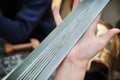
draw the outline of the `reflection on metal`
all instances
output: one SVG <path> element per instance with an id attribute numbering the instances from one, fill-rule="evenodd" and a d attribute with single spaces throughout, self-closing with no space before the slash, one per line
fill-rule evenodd
<path id="1" fill-rule="evenodd" d="M 47 80 L 50 76 L 55 70 L 65 57 L 74 46 L 77 42 L 82 36 L 86 31 L 91 24 L 92 24 L 95 19 L 103 9 L 109 1 L 110 0 L 85 0 L 75 8 L 63 21 L 57 28 L 50 33 L 48 37 L 31 53 L 17 69 L 5 80 Z"/>
<path id="2" fill-rule="evenodd" d="M 95 62 L 95 64 L 91 64 L 93 65 L 92 66 L 92 71 L 94 67 L 94 70 L 96 70 L 96 68 L 100 70 L 107 67 L 109 70 L 108 76 L 109 80 L 115 80 L 113 79 L 114 77 L 114 71 L 120 72 L 120 35 L 119 33 L 119 37 L 118 39 L 118 35 L 114 36 L 110 41 L 109 43 L 108 41 L 108 45 L 95 57 L 95 60 L 94 59 L 93 62 L 94 63 L 94 60 Z M 71 12 L 72 8 L 72 4 L 73 0 L 68 0 L 70 1 L 66 0 L 64 0 L 62 1 L 61 10 L 61 14 L 62 18 L 64 18 Z M 99 32 L 95 32 L 98 33 L 95 35 L 99 37 L 101 36 L 107 32 L 108 30 L 112 28 L 112 24 L 111 26 L 109 23 L 102 21 L 100 21 L 98 25 L 97 30 Z M 116 27 L 120 28 L 117 26 L 116 26 Z M 96 61 L 97 62 L 97 66 L 96 63 Z M 88 68 L 89 70 L 89 67 Z"/>
<path id="3" fill-rule="evenodd" d="M 72 9 L 73 0 L 62 0 L 62 2 L 60 10 L 61 17 L 64 19 L 71 11 Z"/>
<path id="4" fill-rule="evenodd" d="M 114 80 L 114 71 L 116 71 L 116 66 L 119 67 L 120 67 L 120 64 L 117 63 L 120 58 L 120 51 L 119 47 L 120 49 L 120 44 L 119 39 L 117 35 L 115 35 L 108 43 L 106 47 L 100 52 L 98 54 L 96 57 L 94 57 L 92 61 L 94 61 L 98 63 L 99 64 L 100 62 L 102 66 L 99 66 L 100 67 L 97 66 L 98 69 L 101 69 L 101 67 L 103 68 L 103 63 L 104 65 L 105 66 L 107 67 L 109 71 L 108 76 L 108 80 Z M 109 24 L 105 22 L 101 21 L 100 21 L 97 27 L 97 29 L 96 36 L 99 37 L 105 34 L 108 30 L 112 28 L 113 27 Z M 96 66 L 95 64 L 94 67 Z"/>

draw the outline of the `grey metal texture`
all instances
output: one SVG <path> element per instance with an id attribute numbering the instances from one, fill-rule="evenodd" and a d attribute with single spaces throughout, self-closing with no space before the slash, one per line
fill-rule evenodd
<path id="1" fill-rule="evenodd" d="M 83 2 L 76 7 L 63 21 L 57 28 L 52 31 L 40 45 L 40 46 L 37 47 L 24 61 L 7 79 L 5 80 L 47 80 L 50 76 L 55 70 L 59 65 L 65 57 L 74 46 L 77 42 L 82 36 L 93 22 L 95 19 L 103 9 L 109 1 L 110 0 L 83 0 Z"/>

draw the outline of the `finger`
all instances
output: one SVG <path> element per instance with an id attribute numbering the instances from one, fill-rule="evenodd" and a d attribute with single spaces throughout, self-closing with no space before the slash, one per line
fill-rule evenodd
<path id="1" fill-rule="evenodd" d="M 73 5 L 73 10 L 80 2 L 80 0 L 74 0 Z"/>
<path id="2" fill-rule="evenodd" d="M 62 21 L 62 19 L 59 13 L 59 8 L 56 6 L 54 6 L 53 9 L 53 14 L 56 25 L 59 25 Z"/>
<path id="3" fill-rule="evenodd" d="M 120 33 L 120 30 L 116 28 L 112 28 L 114 29 L 110 29 L 106 34 L 101 37 L 101 40 L 102 38 L 105 42 L 106 43 L 115 35 L 119 33 Z"/>

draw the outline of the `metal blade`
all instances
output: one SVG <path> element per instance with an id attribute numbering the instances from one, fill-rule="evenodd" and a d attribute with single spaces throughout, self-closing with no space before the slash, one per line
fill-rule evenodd
<path id="1" fill-rule="evenodd" d="M 110 0 L 83 0 L 83 2 L 76 7 L 63 21 L 59 26 L 54 29 L 42 43 L 31 53 L 17 69 L 5 80 L 47 80 L 50 76 L 55 70 L 59 65 L 65 57 L 74 46 L 77 42 L 82 36 L 93 22 L 95 19 L 103 9 L 109 1 Z"/>

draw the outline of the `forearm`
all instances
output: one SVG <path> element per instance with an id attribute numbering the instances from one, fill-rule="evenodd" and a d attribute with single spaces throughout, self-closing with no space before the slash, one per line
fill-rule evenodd
<path id="1" fill-rule="evenodd" d="M 66 59 L 61 63 L 61 64 L 56 71 L 54 80 L 84 80 L 84 78 L 87 68 L 88 62 L 84 61 L 72 60 L 73 61 Z"/>

